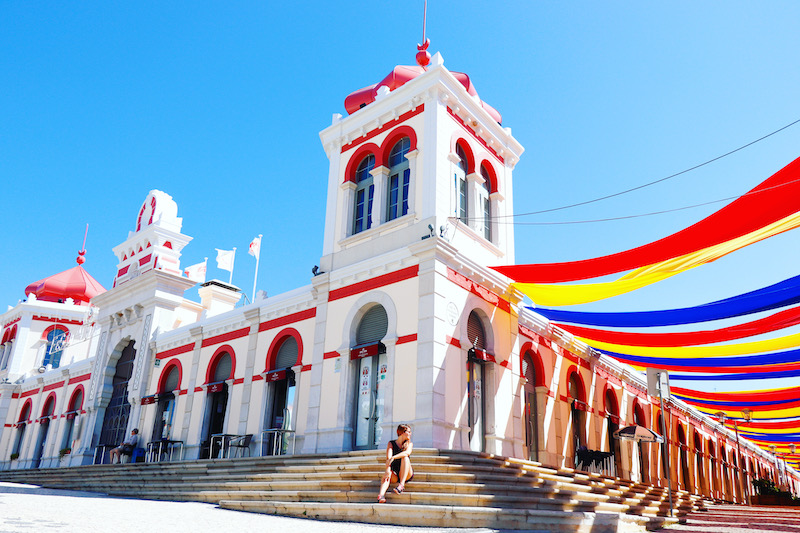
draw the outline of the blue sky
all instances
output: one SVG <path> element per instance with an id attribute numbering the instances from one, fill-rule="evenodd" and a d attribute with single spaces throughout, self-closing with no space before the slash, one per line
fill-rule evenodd
<path id="1" fill-rule="evenodd" d="M 250 293 L 255 262 L 245 251 L 254 235 L 264 234 L 258 287 L 273 295 L 307 284 L 321 253 L 327 159 L 317 137 L 350 92 L 382 79 L 396 64 L 412 64 L 421 33 L 422 2 L 178 2 L 121 3 L 5 2 L 0 5 L 0 173 L 3 189 L 0 303 L 15 304 L 28 283 L 72 267 L 88 222 L 87 271 L 109 288 L 117 265 L 111 248 L 125 240 L 148 190 L 158 188 L 173 196 L 184 220 L 183 232 L 195 238 L 184 250 L 183 266 L 209 258 L 209 277 L 228 278 L 214 266 L 214 248 L 239 248 L 233 282 Z M 432 2 L 428 12 L 428 36 L 450 70 L 468 72 L 482 98 L 498 109 L 526 150 L 513 175 L 516 212 L 535 211 L 583 201 L 655 180 L 711 159 L 800 119 L 800 35 L 798 2 Z M 720 161 L 641 191 L 579 208 L 520 218 L 520 222 L 559 222 L 614 217 L 665 210 L 742 194 L 800 155 L 800 124 Z M 633 294 L 582 307 L 589 310 L 645 310 L 698 304 L 768 285 L 798 273 L 800 233 L 793 231 Z M 568 225 L 516 225 L 518 263 L 575 260 L 616 252 L 655 240 L 694 223 L 725 204 L 615 222 Z"/>

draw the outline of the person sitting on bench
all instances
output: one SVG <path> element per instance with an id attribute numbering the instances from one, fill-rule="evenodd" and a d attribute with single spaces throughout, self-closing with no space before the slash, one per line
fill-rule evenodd
<path id="1" fill-rule="evenodd" d="M 110 460 L 112 464 L 121 462 L 121 455 L 126 455 L 131 456 L 135 448 L 138 441 L 138 429 L 134 428 L 131 432 L 130 436 L 124 440 L 122 444 L 119 446 L 110 450 Z"/>

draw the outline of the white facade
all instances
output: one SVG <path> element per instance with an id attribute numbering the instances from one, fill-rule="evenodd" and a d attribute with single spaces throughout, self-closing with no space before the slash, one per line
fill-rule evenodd
<path id="1" fill-rule="evenodd" d="M 217 281 L 202 285 L 199 303 L 184 295 L 195 283 L 181 275 L 180 252 L 192 239 L 182 233 L 177 204 L 163 192 L 151 191 L 137 214 L 134 229 L 114 251 L 120 262 L 111 290 L 93 297 L 91 306 L 29 300 L 0 315 L 4 336 L 0 359 L 0 469 L 92 463 L 137 426 L 142 443 L 178 441 L 187 459 L 214 456 L 213 434 L 255 435 L 249 451 L 255 454 L 291 451 L 272 442 L 275 433 L 294 438 L 297 452 L 310 453 L 384 447 L 399 422 L 413 425 L 416 446 L 475 450 L 534 459 L 556 466 L 573 466 L 576 444 L 609 451 L 609 420 L 620 426 L 632 421 L 635 409 L 644 410 L 651 426 L 657 410 L 638 378 L 612 361 L 600 360 L 520 304 L 521 297 L 490 266 L 514 264 L 514 225 L 501 223 L 513 214 L 512 172 L 524 149 L 436 55 L 431 68 L 394 89 L 377 88 L 375 100 L 344 119 L 339 114 L 319 136 L 330 161 L 322 252 L 318 271 L 307 287 L 238 307 L 239 290 Z M 57 321 L 75 330 L 58 368 L 40 370 L 45 329 Z M 640 479 L 660 461 L 638 461 L 638 449 L 625 443 L 617 453 L 617 474 Z M 685 406 L 673 405 L 670 418 L 705 435 L 727 435 Z M 699 490 L 712 465 L 706 461 L 689 476 L 672 476 L 683 487 Z M 765 455 L 747 447 L 749 459 L 767 465 Z M 527 377 L 522 369 L 523 357 L 532 367 Z"/>

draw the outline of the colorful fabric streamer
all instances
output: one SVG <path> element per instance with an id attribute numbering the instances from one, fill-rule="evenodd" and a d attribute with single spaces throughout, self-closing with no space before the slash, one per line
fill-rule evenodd
<path id="1" fill-rule="evenodd" d="M 554 322 L 562 322 L 609 327 L 654 327 L 689 324 L 731 318 L 791 305 L 800 302 L 800 274 L 775 284 L 753 291 L 732 297 L 692 307 L 653 311 L 633 312 L 582 312 L 536 307 L 528 308 Z"/>
<path id="2" fill-rule="evenodd" d="M 800 350 L 790 350 L 790 351 L 754 356 L 726 357 L 714 358 L 690 358 L 678 359 L 658 357 L 650 357 L 620 354 L 609 352 L 601 352 L 619 361 L 641 369 L 649 367 L 675 371 L 680 371 L 710 373 L 765 373 L 800 369 Z"/>
<path id="3" fill-rule="evenodd" d="M 800 306 L 775 313 L 765 318 L 737 325 L 719 329 L 688 332 L 650 333 L 605 330 L 558 323 L 556 325 L 578 337 L 616 344 L 657 347 L 702 345 L 729 341 L 762 334 L 794 326 L 800 324 Z"/>
<path id="4" fill-rule="evenodd" d="M 559 283 L 593 278 L 643 267 L 685 255 L 735 239 L 764 227 L 792 214 L 798 210 L 797 200 L 800 196 L 800 158 L 798 158 L 744 195 L 706 218 L 676 233 L 645 245 L 625 251 L 596 258 L 571 262 L 502 266 L 493 268 L 515 281 L 529 283 Z"/>
<path id="5" fill-rule="evenodd" d="M 583 304 L 600 300 L 626 293 L 663 280 L 695 267 L 712 262 L 739 249 L 784 232 L 800 227 L 800 211 L 742 236 L 708 248 L 637 269 L 612 282 L 570 285 L 545 284 L 518 282 L 512 284 L 538 305 L 559 306 Z"/>
<path id="6" fill-rule="evenodd" d="M 670 373 L 670 380 L 695 381 L 737 381 L 763 379 L 777 379 L 795 377 L 800 376 L 800 368 L 795 368 L 784 370 L 777 370 L 759 373 L 751 372 L 744 373 L 710 374 L 674 374 Z M 727 373 L 731 371 L 726 369 Z"/>
<path id="7" fill-rule="evenodd" d="M 655 346 L 639 346 L 611 343 L 578 337 L 579 339 L 593 347 L 606 353 L 629 356 L 633 355 L 651 358 L 668 358 L 673 360 L 680 359 L 709 358 L 718 359 L 722 357 L 752 354 L 760 354 L 793 348 L 800 346 L 800 332 L 776 338 L 742 343 L 707 346 L 677 346 L 673 347 Z"/>

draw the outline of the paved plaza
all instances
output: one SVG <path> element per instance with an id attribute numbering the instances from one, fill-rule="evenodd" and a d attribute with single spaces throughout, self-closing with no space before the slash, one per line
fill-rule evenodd
<path id="1" fill-rule="evenodd" d="M 485 528 L 464 529 L 405 527 L 339 522 L 327 522 L 240 512 L 219 509 L 215 505 L 191 502 L 175 502 L 140 500 L 111 497 L 94 493 L 46 489 L 31 485 L 0 483 L 0 533 L 88 533 L 140 533 L 148 531 L 163 531 L 173 533 L 208 531 L 226 531 L 237 532 L 252 531 L 267 532 L 288 531 L 302 533 L 385 533 L 397 531 L 420 533 L 486 533 L 499 531 Z"/>
<path id="2" fill-rule="evenodd" d="M 144 531 L 167 531 L 174 533 L 205 531 L 284 531 L 318 533 L 385 533 L 397 531 L 420 533 L 481 533 L 498 532 L 503 530 L 480 528 L 428 528 L 375 525 L 346 522 L 327 522 L 238 512 L 220 509 L 213 504 L 140 500 L 111 497 L 95 493 L 46 489 L 31 485 L 0 483 L 0 533 L 35 532 L 82 533 L 140 533 Z M 697 512 L 690 515 L 686 524 L 668 527 L 664 532 L 719 533 L 733 533 L 748 531 L 800 533 L 800 508 L 747 507 L 727 505 L 710 507 L 708 512 Z"/>

